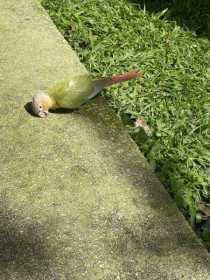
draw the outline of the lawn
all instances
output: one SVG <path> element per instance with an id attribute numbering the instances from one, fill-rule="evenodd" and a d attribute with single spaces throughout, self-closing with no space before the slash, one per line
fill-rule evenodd
<path id="1" fill-rule="evenodd" d="M 157 1 L 142 1 L 120 0 L 116 1 L 110 0 L 105 1 L 101 0 L 41 0 L 43 6 L 47 9 L 55 24 L 78 54 L 81 60 L 94 75 L 110 75 L 138 68 L 144 71 L 145 75 L 143 79 L 127 82 L 118 87 L 114 87 L 104 93 L 110 104 L 116 111 L 127 127 L 130 133 L 164 185 L 174 198 L 178 206 L 194 227 L 200 234 L 210 249 L 210 219 L 198 210 L 198 201 L 210 202 L 210 61 L 210 45 L 208 39 L 210 35 L 210 2 L 205 0 L 199 1 Z M 134 126 L 134 121 L 143 116 L 152 131 L 152 136 L 147 136 L 143 130 Z"/>

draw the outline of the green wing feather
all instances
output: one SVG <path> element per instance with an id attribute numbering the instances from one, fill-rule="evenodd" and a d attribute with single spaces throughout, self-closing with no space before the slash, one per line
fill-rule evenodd
<path id="1" fill-rule="evenodd" d="M 78 107 L 99 94 L 103 88 L 125 81 L 133 79 L 139 77 L 143 76 L 143 72 L 133 71 L 120 75 L 117 75 L 112 77 L 108 77 L 96 79 L 93 80 L 89 73 L 87 74 L 78 76 L 74 76 L 70 79 L 61 81 L 56 84 L 48 91 L 48 95 L 52 98 L 55 103 L 55 107 L 51 109 L 60 108 L 68 108 L 73 109 Z"/>
<path id="2" fill-rule="evenodd" d="M 92 93 L 94 90 L 94 84 L 92 79 L 90 75 L 86 74 L 87 75 L 75 76 L 68 80 L 64 80 L 57 83 L 51 88 L 49 89 L 48 94 L 49 96 L 53 98 L 56 103 L 56 107 L 61 108 L 68 108 L 72 109 L 77 108 L 88 100 L 88 98 Z"/>

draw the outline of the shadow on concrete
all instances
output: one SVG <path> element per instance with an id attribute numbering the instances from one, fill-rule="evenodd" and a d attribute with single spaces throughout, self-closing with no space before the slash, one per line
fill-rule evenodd
<path id="1" fill-rule="evenodd" d="M 116 133 L 110 128 L 110 124 L 115 124 L 116 117 L 114 113 L 108 110 L 100 112 L 97 107 L 102 109 L 104 101 L 103 98 L 98 98 L 95 103 L 100 105 L 88 111 L 82 111 L 86 119 L 96 124 L 97 133 L 99 138 L 104 141 L 110 142 L 109 149 L 107 146 L 107 151 L 102 151 L 102 157 L 106 162 L 106 153 L 111 154 L 114 162 L 112 171 L 115 176 L 120 177 L 120 174 L 128 179 L 132 188 L 129 190 L 137 195 L 132 202 L 139 211 L 148 208 L 148 203 L 151 208 L 155 210 L 156 217 L 150 216 L 144 218 L 140 216 L 130 224 L 130 222 L 126 221 L 126 217 L 120 218 L 117 209 L 108 216 L 100 218 L 100 224 L 94 226 L 100 228 L 101 224 L 107 229 L 107 232 L 115 232 L 115 237 L 113 241 L 107 237 L 105 247 L 109 248 L 109 252 L 114 252 L 116 258 L 121 259 L 122 263 L 122 269 L 126 272 L 131 271 L 132 279 L 154 279 L 150 276 L 154 273 L 154 277 L 159 274 L 161 279 L 173 279 L 168 274 L 157 265 L 152 268 L 148 266 L 148 271 L 142 271 L 138 270 L 138 264 L 130 263 L 134 260 L 138 260 L 137 255 L 142 253 L 155 258 L 175 256 L 176 254 L 181 255 L 174 257 L 176 264 L 184 268 L 189 257 L 191 263 L 189 267 L 195 266 L 195 271 L 199 271 L 201 268 L 205 270 L 209 268 L 210 263 L 203 253 L 203 248 L 196 235 L 192 233 L 181 213 L 179 214 L 176 206 L 147 164 L 144 165 L 137 150 L 131 148 L 128 141 L 124 145 L 125 137 L 125 128 L 117 125 L 116 129 Z M 115 151 L 123 147 L 123 152 L 120 154 Z M 97 126 L 97 123 L 103 123 L 103 128 Z M 144 208 L 144 201 L 141 197 L 145 197 L 146 208 Z M 141 273 L 138 277 L 134 278 L 137 272 Z M 203 259 L 201 263 L 197 264 L 198 259 Z M 105 229 L 101 227 L 101 232 Z M 111 143 L 114 143 L 113 147 Z"/>
<path id="2" fill-rule="evenodd" d="M 28 113 L 32 116 L 36 117 L 36 116 L 33 111 L 32 108 L 32 102 L 29 102 L 25 104 L 24 107 L 27 113 Z"/>
<path id="3" fill-rule="evenodd" d="M 121 210 L 116 204 L 107 214 L 96 219 L 91 217 L 92 224 L 86 229 L 98 233 L 100 237 L 100 249 L 105 250 L 105 255 L 99 255 L 102 259 L 102 264 L 105 256 L 104 262 L 116 262 L 121 274 L 132 280 L 161 279 L 177 279 L 177 272 L 193 269 L 192 276 L 200 271 L 206 271 L 210 266 L 209 258 L 205 257 L 204 250 L 196 238 L 187 227 L 185 221 L 164 189 L 150 169 L 141 158 L 137 149 L 129 139 L 124 127 L 116 119 L 116 115 L 106 106 L 103 98 L 97 98 L 93 103 L 85 105 L 80 111 L 81 117 L 85 117 L 85 122 L 90 122 L 96 133 L 96 137 L 103 143 L 108 143 L 97 148 L 97 152 L 101 153 L 100 157 L 106 165 L 112 164 L 111 176 L 119 178 L 122 176 L 128 180 L 129 190 L 134 195 L 128 196 L 128 203 L 138 209 L 132 220 L 128 220 L 129 214 L 124 216 L 120 215 Z M 60 255 L 59 248 L 59 241 L 55 240 L 55 249 L 47 240 L 46 234 L 47 230 L 44 225 L 21 216 L 21 208 L 16 211 L 11 208 L 6 195 L 0 193 L 0 271 L 8 271 L 8 280 L 12 273 L 17 275 L 13 279 L 59 279 L 51 270 L 56 269 L 53 258 Z M 69 275 L 65 279 L 78 279 L 89 264 L 84 264 L 81 249 L 74 254 L 74 261 L 76 258 L 80 270 L 68 271 Z M 170 271 L 164 268 L 161 258 L 169 259 L 168 264 L 178 266 L 178 268 L 170 267 Z M 148 264 L 139 265 L 139 260 L 147 260 Z M 147 208 L 155 210 L 150 217 Z M 118 191 L 123 192 L 124 186 L 120 184 Z M 116 275 L 110 274 L 110 279 L 117 279 Z M 94 247 L 91 243 L 90 252 L 94 253 Z M 87 247 L 82 241 L 80 245 Z M 53 227 L 58 226 L 53 221 Z M 62 263 L 61 269 L 66 269 Z M 145 217 L 141 217 L 142 212 Z"/>
<path id="4" fill-rule="evenodd" d="M 58 109 L 57 109 L 53 111 L 49 112 L 55 114 L 70 114 L 74 112 L 75 113 L 79 113 L 79 109 L 70 109 L 64 108 L 60 108 Z M 24 107 L 27 113 L 31 115 L 32 116 L 37 117 L 34 113 L 32 109 L 32 102 L 29 102 L 25 104 Z"/>
<path id="5" fill-rule="evenodd" d="M 50 247 L 47 243 L 46 237 L 40 225 L 36 224 L 32 221 L 27 219 L 27 217 L 22 217 L 16 213 L 14 211 L 8 204 L 6 195 L 1 193 L 0 196 L 0 262 L 1 272 L 3 271 L 8 274 L 8 278 L 9 280 L 12 274 L 16 277 L 14 279 L 31 279 L 31 277 L 34 279 L 54 279 L 53 272 L 49 270 L 49 263 L 50 259 L 49 256 L 48 251 Z"/>
<path id="6" fill-rule="evenodd" d="M 189 0 L 185 1 L 181 0 L 146 0 L 148 1 L 142 0 L 127 0 L 133 3 L 137 4 L 142 8 L 144 8 L 151 13 L 157 13 L 162 11 L 168 9 L 164 16 L 166 19 L 174 21 L 175 20 L 178 24 L 186 29 L 196 33 L 197 36 L 210 38 L 210 0 Z"/>

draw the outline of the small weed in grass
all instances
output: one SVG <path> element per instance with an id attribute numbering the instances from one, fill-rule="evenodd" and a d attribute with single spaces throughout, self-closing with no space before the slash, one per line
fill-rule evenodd
<path id="1" fill-rule="evenodd" d="M 209 245 L 210 239 L 210 219 L 204 220 L 198 213 L 197 205 L 200 200 L 210 201 L 210 49 L 209 42 L 206 38 L 197 37 L 195 33 L 185 30 L 175 22 L 162 18 L 169 12 L 171 7 L 177 1 L 159 1 L 166 4 L 162 8 L 170 7 L 168 12 L 148 12 L 141 1 L 120 0 L 116 1 L 88 0 L 84 1 L 72 0 L 42 0 L 42 4 L 48 11 L 58 28 L 78 54 L 81 60 L 92 73 L 98 75 L 108 75 L 125 72 L 137 66 L 146 73 L 144 78 L 123 84 L 119 87 L 114 87 L 105 93 L 111 106 L 116 110 L 124 121 L 133 137 L 163 183 L 175 199 L 179 207 L 191 221 L 193 225 L 197 222 L 200 233 Z M 151 137 L 145 137 L 140 130 L 134 127 L 134 120 L 142 116 L 154 132 Z M 200 34 L 206 35 L 207 31 L 200 22 Z M 209 16 L 204 9 L 205 18 Z M 181 6 L 182 1 L 178 1 Z"/>

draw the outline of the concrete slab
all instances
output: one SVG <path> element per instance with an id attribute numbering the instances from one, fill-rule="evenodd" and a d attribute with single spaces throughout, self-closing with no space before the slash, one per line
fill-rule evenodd
<path id="1" fill-rule="evenodd" d="M 151 170 L 136 146 L 124 128 L 102 98 L 82 107 L 80 111 L 69 114 L 52 114 L 45 120 L 33 117 L 25 110 L 24 106 L 38 89 L 47 87 L 56 81 L 72 74 L 86 71 L 40 5 L 33 0 L 0 0 L 0 114 L 1 141 L 0 168 L 0 279 L 35 279 L 102 280 L 120 279 L 124 280 L 189 279 L 201 280 L 210 279 L 210 257 Z"/>

